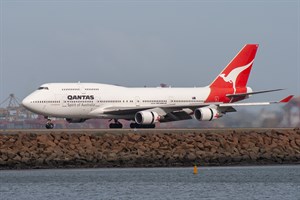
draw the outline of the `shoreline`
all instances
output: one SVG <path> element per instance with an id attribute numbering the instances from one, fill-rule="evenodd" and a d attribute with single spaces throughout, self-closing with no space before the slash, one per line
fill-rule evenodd
<path id="1" fill-rule="evenodd" d="M 145 169 L 193 169 L 193 164 L 192 166 L 172 167 L 158 167 L 160 166 L 154 167 L 84 167 L 78 168 L 80 167 L 62 168 L 36 168 L 8 169 L 0 169 L 0 172 L 19 171 L 40 170 L 99 170 L 118 170 Z M 200 166 L 202 165 L 197 166 L 198 170 L 200 170 L 204 168 L 206 169 L 215 168 L 213 169 L 224 168 L 261 168 L 259 167 L 265 168 L 263 167 L 270 168 L 291 167 L 300 167 L 300 161 L 299 163 L 283 164 L 275 164 L 251 165 L 229 165 L 209 166 Z"/>

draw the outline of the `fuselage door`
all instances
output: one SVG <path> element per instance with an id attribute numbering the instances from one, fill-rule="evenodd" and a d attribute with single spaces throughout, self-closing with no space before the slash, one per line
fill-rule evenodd
<path id="1" fill-rule="evenodd" d="M 135 99 L 135 103 L 137 107 L 140 106 L 140 97 L 136 96 Z"/>
<path id="2" fill-rule="evenodd" d="M 67 100 L 63 98 L 61 99 L 62 103 L 61 102 L 62 107 L 67 107 Z"/>
<path id="3" fill-rule="evenodd" d="M 175 105 L 174 98 L 173 96 L 169 96 L 168 99 L 168 100 L 167 104 L 170 105 Z"/>
<path id="4" fill-rule="evenodd" d="M 99 107 L 100 106 L 101 98 L 100 96 L 96 95 L 95 94 L 95 99 L 93 100 L 95 104 L 95 106 Z"/>
<path id="5" fill-rule="evenodd" d="M 80 91 L 82 94 L 86 94 L 86 91 L 84 85 L 82 83 L 78 83 L 79 89 L 80 87 Z"/>
<path id="6" fill-rule="evenodd" d="M 55 97 L 56 101 L 59 101 L 62 107 L 67 107 L 67 96 L 62 94 L 56 94 Z"/>

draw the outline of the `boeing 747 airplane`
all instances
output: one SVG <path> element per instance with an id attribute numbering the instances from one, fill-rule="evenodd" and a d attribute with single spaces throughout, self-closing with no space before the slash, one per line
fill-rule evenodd
<path id="1" fill-rule="evenodd" d="M 114 122 L 110 124 L 110 128 L 122 128 L 123 126 L 119 121 L 121 118 L 132 122 L 130 128 L 155 128 L 155 124 L 159 123 L 191 119 L 194 118 L 200 121 L 210 121 L 221 117 L 228 112 L 236 112 L 235 106 L 267 105 L 277 103 L 286 103 L 294 96 L 289 96 L 280 101 L 268 102 L 244 103 L 238 103 L 243 100 L 254 94 L 272 92 L 281 90 L 281 89 L 258 91 L 254 92 L 250 87 L 246 86 L 258 47 L 258 44 L 247 44 L 241 50 L 225 68 L 215 79 L 211 84 L 205 87 L 185 88 L 165 88 L 161 87 L 155 88 L 131 88 L 105 84 L 91 83 L 50 83 L 41 85 L 38 89 L 28 96 L 22 102 L 23 106 L 33 112 L 45 116 L 48 120 L 45 127 L 50 130 L 55 126 L 51 121 L 51 117 L 65 118 L 69 123 L 80 123 L 92 118 L 110 119 Z"/>

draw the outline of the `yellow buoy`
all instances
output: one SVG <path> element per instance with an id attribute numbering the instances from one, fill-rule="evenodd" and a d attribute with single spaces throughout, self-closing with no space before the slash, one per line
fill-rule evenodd
<path id="1" fill-rule="evenodd" d="M 193 170 L 193 174 L 198 174 L 198 170 L 196 165 L 195 165 Z"/>

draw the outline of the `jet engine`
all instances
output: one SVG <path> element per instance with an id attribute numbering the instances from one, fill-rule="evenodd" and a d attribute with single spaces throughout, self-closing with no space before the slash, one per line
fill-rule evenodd
<path id="1" fill-rule="evenodd" d="M 70 123 L 81 123 L 86 121 L 88 119 L 78 118 L 66 118 L 66 121 Z"/>
<path id="2" fill-rule="evenodd" d="M 153 124 L 157 122 L 159 122 L 160 116 L 159 117 L 158 113 L 151 111 L 140 111 L 135 114 L 135 120 L 137 124 Z"/>
<path id="3" fill-rule="evenodd" d="M 213 108 L 205 107 L 203 108 L 198 108 L 194 111 L 194 115 L 197 120 L 202 121 L 210 121 L 214 119 L 216 119 L 222 116 L 220 112 L 217 109 Z"/>

